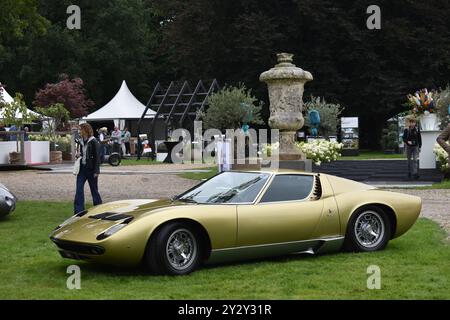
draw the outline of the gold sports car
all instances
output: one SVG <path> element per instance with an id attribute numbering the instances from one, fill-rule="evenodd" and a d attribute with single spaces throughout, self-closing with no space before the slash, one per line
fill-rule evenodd
<path id="1" fill-rule="evenodd" d="M 324 174 L 289 171 L 232 171 L 219 174 L 172 199 L 152 200 L 123 200 L 100 205 L 74 215 L 56 228 L 50 236 L 63 257 L 117 265 L 138 265 L 142 262 L 152 273 L 179 275 L 191 273 L 203 262 L 212 263 L 298 253 L 322 253 L 344 249 L 355 251 L 373 251 L 385 248 L 389 240 L 404 234 L 415 222 L 421 212 L 421 198 L 413 196 L 380 190 L 368 185 Z"/>

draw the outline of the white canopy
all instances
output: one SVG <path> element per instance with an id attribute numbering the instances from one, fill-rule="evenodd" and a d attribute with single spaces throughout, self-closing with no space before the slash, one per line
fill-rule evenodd
<path id="1" fill-rule="evenodd" d="M 140 119 L 145 110 L 145 106 L 131 93 L 127 85 L 125 80 L 124 80 L 118 92 L 112 100 L 104 106 L 96 111 L 81 119 L 83 121 L 92 121 L 113 120 Z M 147 113 L 146 118 L 152 118 L 155 116 L 156 112 L 150 109 Z"/>
<path id="2" fill-rule="evenodd" d="M 10 103 L 14 102 L 14 100 L 4 88 L 0 88 L 1 92 L 2 90 L 2 94 L 1 96 L 4 102 L 6 103 Z M 35 116 L 40 116 L 39 114 L 29 109 L 27 109 L 29 113 L 33 114 Z M 22 114 L 19 112 L 16 113 L 16 118 L 22 119 Z M 3 119 L 3 111 L 4 110 L 0 109 L 0 119 Z"/>
<path id="3" fill-rule="evenodd" d="M 2 92 L 2 97 L 4 102 L 6 103 L 10 103 L 14 101 L 14 100 L 4 88 L 0 88 L 0 89 Z"/>

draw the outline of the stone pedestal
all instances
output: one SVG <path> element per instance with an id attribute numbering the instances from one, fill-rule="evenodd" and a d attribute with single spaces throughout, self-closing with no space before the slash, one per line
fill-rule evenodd
<path id="1" fill-rule="evenodd" d="M 422 142 L 422 146 L 421 151 L 419 157 L 419 169 L 436 169 L 436 156 L 433 151 L 434 147 L 436 143 L 436 139 L 441 132 L 441 131 L 434 130 L 432 131 L 421 131 Z"/>
<path id="2" fill-rule="evenodd" d="M 304 124 L 304 119 L 302 115 L 304 84 L 313 79 L 312 74 L 296 66 L 292 63 L 293 59 L 293 54 L 287 53 L 277 53 L 278 64 L 269 70 L 264 72 L 260 76 L 260 81 L 265 82 L 268 86 L 270 105 L 270 111 L 269 126 L 273 129 L 279 129 L 280 145 L 279 155 L 280 165 L 285 161 L 305 160 L 305 157 L 295 145 L 296 137 L 296 131 L 302 128 Z M 291 163 L 286 162 L 287 167 L 299 167 L 308 168 L 307 162 L 295 166 Z"/>

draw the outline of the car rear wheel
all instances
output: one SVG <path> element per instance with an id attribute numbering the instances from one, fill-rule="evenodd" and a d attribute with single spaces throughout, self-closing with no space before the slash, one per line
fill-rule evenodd
<path id="1" fill-rule="evenodd" d="M 170 223 L 162 227 L 155 236 L 151 239 L 147 249 L 145 260 L 147 267 L 155 274 L 183 275 L 188 274 L 195 270 L 200 264 L 201 243 L 195 229 L 183 223 L 177 222 Z"/>
<path id="2" fill-rule="evenodd" d="M 367 252 L 381 250 L 385 248 L 391 236 L 391 225 L 387 214 L 380 208 L 376 206 L 366 206 L 356 211 L 353 215 L 348 224 L 344 247 L 350 251 L 354 251 Z"/>

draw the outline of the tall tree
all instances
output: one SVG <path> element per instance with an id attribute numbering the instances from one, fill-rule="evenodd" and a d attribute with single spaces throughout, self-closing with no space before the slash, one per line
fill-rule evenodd
<path id="1" fill-rule="evenodd" d="M 266 87 L 257 80 L 261 72 L 273 66 L 275 52 L 286 51 L 294 53 L 296 63 L 313 74 L 314 80 L 306 85 L 305 97 L 311 94 L 324 97 L 330 102 L 345 105 L 344 115 L 360 116 L 361 142 L 363 146 L 378 147 L 383 123 L 404 108 L 402 104 L 407 93 L 421 87 L 432 88 L 447 84 L 450 73 L 449 39 L 450 27 L 450 6 L 447 0 L 432 0 L 425 2 L 412 0 L 378 1 L 382 14 L 382 30 L 370 30 L 366 27 L 367 9 L 371 2 L 363 0 L 334 1 L 330 0 L 245 0 L 235 1 L 203 0 L 188 1 L 176 0 L 159 0 L 156 5 L 166 17 L 163 29 L 163 42 L 171 53 L 170 59 L 178 77 L 195 78 L 218 78 L 221 83 L 243 81 L 261 99 L 268 100 Z"/>

